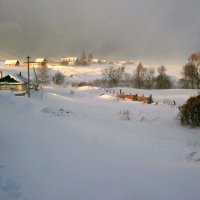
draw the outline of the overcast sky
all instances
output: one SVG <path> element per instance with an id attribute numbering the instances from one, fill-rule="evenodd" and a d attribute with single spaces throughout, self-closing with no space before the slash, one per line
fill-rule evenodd
<path id="1" fill-rule="evenodd" d="M 161 63 L 186 62 L 189 54 L 200 51 L 200 0 L 55 0 L 0 0 L 0 54 L 23 58 L 28 54 L 33 57 L 56 57 L 72 55 L 73 56 L 80 56 L 81 52 L 92 53 L 95 57 L 110 58 L 157 61 Z"/>

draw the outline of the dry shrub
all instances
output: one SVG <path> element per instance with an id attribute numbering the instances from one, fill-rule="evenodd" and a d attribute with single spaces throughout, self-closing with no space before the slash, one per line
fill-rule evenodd
<path id="1" fill-rule="evenodd" d="M 119 120 L 130 121 L 130 112 L 127 110 L 120 110 L 119 114 L 118 112 Z"/>
<path id="2" fill-rule="evenodd" d="M 191 125 L 191 127 L 195 127 L 200 126 L 200 95 L 197 96 L 191 97 L 190 97 L 185 104 L 180 107 L 179 108 L 179 116 L 181 124 L 182 125 Z"/>
<path id="3" fill-rule="evenodd" d="M 60 72 L 56 72 L 53 78 L 54 85 L 55 84 L 60 85 L 64 83 L 65 76 Z"/>

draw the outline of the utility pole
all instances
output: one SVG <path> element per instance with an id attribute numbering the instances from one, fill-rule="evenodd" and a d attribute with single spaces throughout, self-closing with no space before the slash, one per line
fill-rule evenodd
<path id="1" fill-rule="evenodd" d="M 28 89 L 27 87 L 28 91 L 27 89 L 28 96 L 30 99 L 30 77 L 29 66 L 29 62 L 30 58 L 31 57 L 27 56 L 27 60 L 28 72 L 28 86 L 27 84 Z"/>

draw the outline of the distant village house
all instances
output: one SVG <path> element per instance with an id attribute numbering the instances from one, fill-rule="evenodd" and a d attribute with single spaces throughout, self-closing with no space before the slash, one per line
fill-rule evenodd
<path id="1" fill-rule="evenodd" d="M 94 64 L 99 64 L 100 63 L 99 59 L 92 59 L 91 63 L 92 62 Z"/>
<path id="2" fill-rule="evenodd" d="M 44 58 L 36 58 L 35 63 L 37 67 L 40 67 L 47 64 L 47 60 Z"/>
<path id="3" fill-rule="evenodd" d="M 62 57 L 61 60 L 61 64 L 64 65 L 71 65 L 69 66 L 77 65 L 79 61 L 78 58 L 79 57 Z"/>
<path id="4" fill-rule="evenodd" d="M 36 58 L 36 60 L 34 61 L 30 61 L 29 63 L 29 67 L 40 67 L 47 64 L 47 60 L 44 58 Z M 28 66 L 28 62 L 26 62 L 28 61 L 24 62 L 24 67 L 27 67 Z"/>
<path id="5" fill-rule="evenodd" d="M 17 60 L 6 60 L 5 62 L 5 66 L 11 67 L 15 67 L 20 65 L 20 62 Z"/>
<path id="6" fill-rule="evenodd" d="M 102 64 L 107 64 L 109 62 L 106 60 L 100 60 L 99 63 Z"/>

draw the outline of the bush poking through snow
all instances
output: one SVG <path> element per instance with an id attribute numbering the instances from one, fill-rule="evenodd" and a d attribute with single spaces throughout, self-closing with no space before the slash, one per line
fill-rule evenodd
<path id="1" fill-rule="evenodd" d="M 54 85 L 55 84 L 60 85 L 63 83 L 64 83 L 65 76 L 60 72 L 56 72 L 53 78 Z"/>
<path id="2" fill-rule="evenodd" d="M 164 99 L 163 102 L 163 104 L 168 105 L 173 108 L 174 107 L 176 107 L 176 101 L 172 99 Z"/>
<path id="3" fill-rule="evenodd" d="M 199 164 L 200 160 L 200 154 L 199 156 L 198 152 L 194 151 L 194 152 L 189 153 L 186 157 L 185 159 L 189 162 L 193 162 L 197 163 L 198 162 Z"/>
<path id="4" fill-rule="evenodd" d="M 120 110 L 120 112 L 118 114 L 119 117 L 117 118 L 120 120 L 126 121 L 130 121 L 130 112 L 127 110 Z"/>
<path id="5" fill-rule="evenodd" d="M 182 125 L 192 125 L 190 126 L 195 127 L 200 126 L 200 95 L 197 96 L 191 97 L 190 97 L 185 104 L 180 107 L 179 110 L 179 116 L 181 124 Z"/>
<path id="6" fill-rule="evenodd" d="M 42 109 L 42 112 L 46 114 L 49 114 L 53 116 L 64 117 L 69 116 L 73 113 L 69 110 L 67 110 L 63 108 L 56 109 L 48 107 L 44 107 L 46 108 Z"/>
<path id="7" fill-rule="evenodd" d="M 74 90 L 70 90 L 70 95 L 73 95 L 75 93 Z"/>

